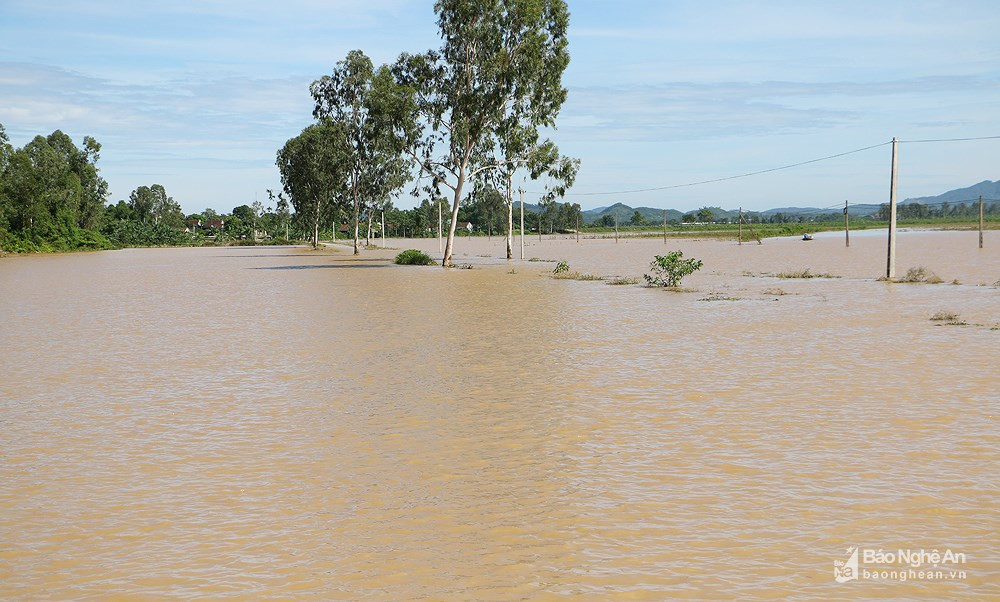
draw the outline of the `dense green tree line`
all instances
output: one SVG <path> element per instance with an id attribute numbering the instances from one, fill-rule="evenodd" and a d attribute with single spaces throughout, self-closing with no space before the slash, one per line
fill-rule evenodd
<path id="1" fill-rule="evenodd" d="M 140 186 L 131 192 L 128 199 L 105 205 L 108 194 L 108 183 L 100 176 L 98 167 L 101 145 L 91 137 L 83 137 L 83 148 L 78 148 L 66 134 L 58 130 L 46 137 L 38 135 L 22 148 L 14 148 L 0 123 L 0 250 L 12 252 L 63 251 L 85 249 L 105 249 L 136 246 L 169 246 L 202 244 L 208 241 L 255 240 L 255 233 L 283 231 L 287 236 L 291 222 L 287 205 L 267 214 L 260 203 L 234 208 L 232 214 L 220 215 L 210 209 L 199 215 L 184 216 L 180 206 L 160 184 Z"/>
<path id="2" fill-rule="evenodd" d="M 955 218 L 978 218 L 979 212 L 979 202 L 977 200 L 963 203 L 949 203 L 945 202 L 932 204 L 912 203 L 902 203 L 897 205 L 897 219 Z M 996 202 L 984 201 L 983 206 L 983 215 L 1000 215 L 1000 203 Z M 888 220 L 890 213 L 889 204 L 881 204 L 876 217 L 881 220 Z"/>
<path id="3" fill-rule="evenodd" d="M 101 147 L 92 137 L 85 137 L 82 149 L 78 148 L 67 135 L 58 130 L 47 137 L 37 136 L 22 148 L 12 147 L 2 125 L 0 125 L 0 248 L 13 251 L 66 250 L 81 248 L 107 248 L 111 244 L 98 230 L 102 224 L 107 184 L 100 176 L 96 165 Z"/>

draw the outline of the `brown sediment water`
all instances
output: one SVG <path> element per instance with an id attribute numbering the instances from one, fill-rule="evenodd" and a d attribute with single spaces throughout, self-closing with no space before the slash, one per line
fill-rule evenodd
<path id="1" fill-rule="evenodd" d="M 997 495 L 1000 314 L 1000 236 L 988 231 L 983 251 L 971 232 L 903 232 L 899 239 L 898 276 L 918 265 L 939 275 L 942 285 L 877 282 L 885 270 L 885 239 L 878 235 L 853 235 L 849 250 L 832 234 L 738 246 L 727 241 L 527 239 L 526 257 L 568 261 L 572 270 L 603 276 L 642 276 L 654 254 L 676 249 L 705 262 L 681 292 L 548 278 L 554 263 L 504 261 L 501 239 L 458 239 L 455 260 L 474 270 L 391 266 L 392 250 L 320 253 L 296 248 L 153 249 L 1 259 L 0 272 L 0 599 L 283 597 L 406 599 L 623 598 L 838 598 L 867 596 L 983 599 L 1000 595 Z M 964 577 L 834 581 L 834 565 L 850 547 L 965 553 Z M 390 247 L 437 251 L 437 240 L 388 240 Z M 774 274 L 805 269 L 839 278 L 783 279 Z M 938 311 L 957 313 L 966 326 L 929 320 Z"/>

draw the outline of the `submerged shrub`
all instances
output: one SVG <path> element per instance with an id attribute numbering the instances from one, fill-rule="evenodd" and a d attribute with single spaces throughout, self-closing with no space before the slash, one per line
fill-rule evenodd
<path id="1" fill-rule="evenodd" d="M 958 314 L 953 312 L 945 311 L 939 311 L 930 317 L 930 321 L 954 321 L 958 319 Z"/>
<path id="2" fill-rule="evenodd" d="M 700 269 L 703 265 L 703 261 L 692 258 L 684 259 L 682 251 L 672 251 L 665 255 L 657 255 L 650 264 L 651 274 L 643 274 L 647 285 L 657 287 L 675 287 L 679 286 L 683 278 Z"/>
<path id="3" fill-rule="evenodd" d="M 942 279 L 932 272 L 922 267 L 913 267 L 909 268 L 905 276 L 897 280 L 897 282 L 906 283 L 922 283 L 937 284 L 942 282 Z"/>
<path id="4" fill-rule="evenodd" d="M 629 285 L 633 285 L 638 284 L 638 279 L 633 277 L 627 277 L 619 276 L 611 279 L 607 281 L 607 284 L 612 285 L 620 286 Z"/>
<path id="5" fill-rule="evenodd" d="M 417 249 L 408 249 L 399 253 L 394 259 L 394 264 L 405 265 L 431 265 L 436 262 L 427 254 Z"/>
<path id="6" fill-rule="evenodd" d="M 810 268 L 808 267 L 802 270 L 781 272 L 775 275 L 776 277 L 781 278 L 790 279 L 799 278 L 803 279 L 818 278 L 837 278 L 839 277 L 828 273 L 812 273 Z"/>
<path id="7" fill-rule="evenodd" d="M 559 261 L 553 271 L 553 274 L 560 274 L 564 273 L 569 272 L 569 265 L 567 261 L 563 260 Z"/>

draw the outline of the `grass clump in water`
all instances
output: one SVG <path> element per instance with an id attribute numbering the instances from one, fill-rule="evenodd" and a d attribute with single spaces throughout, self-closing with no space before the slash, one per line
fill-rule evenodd
<path id="1" fill-rule="evenodd" d="M 712 292 L 706 297 L 698 299 L 700 301 L 740 301 L 742 298 L 724 295 L 721 293 L 716 293 Z"/>
<path id="2" fill-rule="evenodd" d="M 806 269 L 795 271 L 787 271 L 776 274 L 777 278 L 794 279 L 825 278 L 838 278 L 838 276 L 827 273 L 812 273 L 810 268 L 804 268 Z"/>
<path id="3" fill-rule="evenodd" d="M 416 249 L 408 249 L 399 253 L 394 259 L 394 264 L 405 265 L 433 265 L 435 262 L 430 256 Z"/>
<path id="4" fill-rule="evenodd" d="M 943 282 L 943 280 L 931 271 L 921 266 L 919 267 L 913 267 L 909 268 L 905 276 L 896 280 L 896 282 L 905 283 L 920 283 L 937 284 Z"/>
<path id="5" fill-rule="evenodd" d="M 627 285 L 634 285 L 638 284 L 638 279 L 633 277 L 615 277 L 606 281 L 607 285 L 614 285 L 618 286 Z"/>
<path id="6" fill-rule="evenodd" d="M 566 280 L 597 281 L 604 280 L 604 278 L 600 276 L 591 274 L 581 274 L 580 272 L 572 271 L 565 271 L 567 272 L 553 273 L 552 277 L 556 279 Z"/>
<path id="7" fill-rule="evenodd" d="M 963 326 L 968 324 L 967 322 L 961 319 L 957 313 L 946 311 L 939 311 L 930 317 L 930 321 L 935 321 L 944 322 L 948 325 Z"/>
<path id="8" fill-rule="evenodd" d="M 938 311 L 930 317 L 930 321 L 953 321 L 958 319 L 959 315 L 956 313 L 945 311 Z"/>
<path id="9" fill-rule="evenodd" d="M 585 281 L 604 280 L 604 278 L 602 277 L 590 274 L 582 274 L 579 272 L 571 271 L 568 262 L 564 260 L 558 262 L 552 273 L 552 277 L 556 279 L 581 280 Z"/>

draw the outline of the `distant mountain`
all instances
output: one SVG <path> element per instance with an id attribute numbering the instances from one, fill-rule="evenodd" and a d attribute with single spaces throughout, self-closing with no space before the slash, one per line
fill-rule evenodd
<path id="1" fill-rule="evenodd" d="M 842 207 L 838 207 L 822 209 L 818 208 L 792 207 L 784 207 L 765 210 L 757 213 L 769 216 L 778 213 L 789 215 L 811 216 L 833 214 L 842 212 Z M 855 205 L 849 205 L 849 214 L 852 216 L 869 216 L 875 213 L 879 210 L 879 205 L 875 204 L 857 204 Z"/>
<path id="2" fill-rule="evenodd" d="M 655 208 L 645 207 L 640 207 L 634 208 L 622 203 L 616 203 L 609 207 L 604 207 L 593 209 L 583 211 L 585 223 L 592 223 L 600 220 L 606 215 L 617 216 L 620 224 L 629 223 L 637 210 L 648 223 L 662 223 L 664 210 Z M 667 220 L 681 220 L 683 213 L 673 209 L 667 209 Z"/>
<path id="3" fill-rule="evenodd" d="M 986 180 L 970 187 L 951 190 L 936 196 L 909 198 L 900 203 L 920 203 L 924 204 L 969 202 L 978 199 L 980 194 L 986 199 L 1000 199 L 1000 180 L 995 181 Z M 600 220 L 606 215 L 617 215 L 619 224 L 629 223 L 637 210 L 649 224 L 662 224 L 664 208 L 632 207 L 619 202 L 607 207 L 600 207 L 583 211 L 584 223 L 591 224 Z M 819 215 L 840 214 L 843 206 L 830 208 L 796 207 L 786 207 L 774 208 L 761 211 L 744 211 L 745 215 L 755 214 L 765 216 L 781 213 L 787 216 L 815 217 Z M 850 216 L 861 217 L 872 216 L 878 213 L 881 204 L 867 203 L 869 204 L 850 204 L 849 209 Z M 727 219 L 734 221 L 738 216 L 738 209 L 725 210 L 720 207 L 708 207 L 712 212 L 715 219 Z M 684 215 L 697 213 L 698 209 L 685 212 L 667 208 L 667 220 L 681 222 Z M 538 212 L 542 209 L 536 204 L 525 203 L 525 211 Z M 515 214 L 518 209 L 515 205 Z"/>
<path id="4" fill-rule="evenodd" d="M 984 199 L 1000 199 L 1000 180 L 996 181 L 986 180 L 982 182 L 966 188 L 955 189 L 936 196 L 909 198 L 901 202 L 904 203 L 918 203 L 925 204 L 942 203 L 946 202 L 951 203 L 978 201 L 979 196 L 982 195 Z"/>
<path id="5" fill-rule="evenodd" d="M 737 219 L 739 215 L 739 209 L 731 210 L 727 210 L 717 206 L 707 206 L 706 208 L 712 212 L 713 219 L 717 220 L 726 219 Z M 701 209 L 700 207 L 699 209 L 686 212 L 682 215 L 696 215 Z M 744 214 L 752 213 L 748 211 Z"/>

